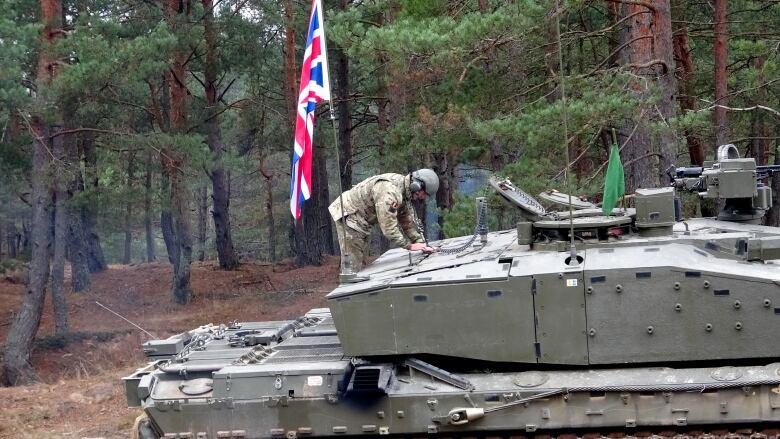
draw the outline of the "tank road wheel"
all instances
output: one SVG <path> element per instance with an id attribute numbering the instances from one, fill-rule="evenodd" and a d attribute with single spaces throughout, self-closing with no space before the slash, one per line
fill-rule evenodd
<path id="1" fill-rule="evenodd" d="M 150 425 L 148 417 L 144 413 L 136 418 L 132 430 L 132 439 L 160 439 L 153 430 Z"/>

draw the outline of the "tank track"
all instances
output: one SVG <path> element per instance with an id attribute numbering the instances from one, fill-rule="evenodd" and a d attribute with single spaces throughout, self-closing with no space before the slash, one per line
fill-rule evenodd
<path id="1" fill-rule="evenodd" d="M 586 433 L 536 434 L 530 435 L 525 432 L 487 432 L 483 434 L 469 434 L 459 435 L 443 434 L 420 436 L 391 436 L 395 439 L 780 439 L 780 428 L 756 429 L 747 428 L 730 430 L 721 428 L 707 430 L 703 429 L 679 430 L 669 430 L 620 432 L 618 431 L 607 433 L 592 432 Z"/>
<path id="2" fill-rule="evenodd" d="M 545 434 L 534 434 L 530 435 L 523 431 L 499 431 L 479 433 L 467 432 L 457 435 L 449 433 L 422 435 L 389 435 L 384 437 L 395 439 L 780 439 L 780 425 L 775 428 L 756 429 L 752 428 L 738 428 L 726 429 L 722 428 L 679 430 L 664 430 L 662 427 L 654 430 L 612 431 L 608 433 L 596 432 Z M 149 421 L 146 415 L 141 415 L 135 421 L 132 432 L 132 439 L 159 439 L 149 426 Z"/>

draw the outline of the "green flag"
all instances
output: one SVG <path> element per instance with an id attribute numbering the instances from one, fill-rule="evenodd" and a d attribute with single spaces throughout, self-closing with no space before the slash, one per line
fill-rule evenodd
<path id="1" fill-rule="evenodd" d="M 604 186 L 602 209 L 603 215 L 610 215 L 617 202 L 617 200 L 625 194 L 624 168 L 621 161 L 617 144 L 614 142 L 611 148 Z"/>

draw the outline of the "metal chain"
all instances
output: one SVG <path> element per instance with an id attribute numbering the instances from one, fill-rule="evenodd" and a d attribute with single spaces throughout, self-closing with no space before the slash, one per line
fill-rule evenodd
<path id="1" fill-rule="evenodd" d="M 422 236 L 426 246 L 429 246 L 427 236 L 426 238 L 424 227 L 421 220 L 417 215 L 416 211 L 411 203 L 407 203 L 406 209 L 411 213 L 413 218 L 413 222 L 419 234 Z"/>
<path id="2" fill-rule="evenodd" d="M 472 246 L 472 245 L 481 232 L 487 232 L 487 203 L 482 203 L 480 206 L 477 217 L 477 222 L 473 234 L 467 242 L 457 247 L 445 248 L 439 248 L 438 252 L 444 254 L 455 254 L 463 251 Z"/>

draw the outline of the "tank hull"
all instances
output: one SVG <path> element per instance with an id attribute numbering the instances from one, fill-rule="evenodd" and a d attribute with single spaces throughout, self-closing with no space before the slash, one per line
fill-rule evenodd
<path id="1" fill-rule="evenodd" d="M 351 436 L 356 435 L 486 434 L 500 431 L 541 432 L 593 429 L 630 432 L 645 428 L 694 428 L 702 426 L 729 428 L 736 425 L 767 426 L 780 421 L 780 365 L 703 368 L 629 368 L 586 370 L 535 370 L 525 367 L 498 373 L 482 372 L 454 373 L 419 362 L 372 362 L 344 356 L 328 310 L 318 308 L 297 321 L 244 324 L 235 329 L 202 328 L 193 332 L 191 338 L 203 340 L 195 350 L 184 350 L 166 360 L 161 358 L 125 379 L 129 402 L 144 409 L 157 438 L 275 438 Z M 246 338 L 247 328 L 269 332 L 280 331 L 278 339 L 265 345 L 241 346 L 236 334 Z M 466 409 L 476 409 L 477 417 L 456 422 L 452 415 Z M 362 392 L 357 383 L 360 375 L 369 379 L 368 392 Z M 380 369 L 383 374 L 371 375 L 362 371 Z"/>

